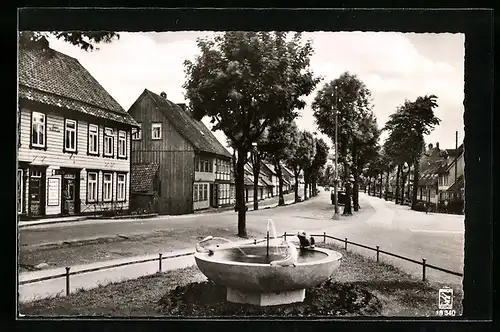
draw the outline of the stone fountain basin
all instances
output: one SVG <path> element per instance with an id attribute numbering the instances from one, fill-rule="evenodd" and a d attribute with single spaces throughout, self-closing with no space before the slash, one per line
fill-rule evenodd
<path id="1" fill-rule="evenodd" d="M 299 262 L 294 266 L 271 266 L 268 264 L 228 260 L 224 251 L 229 249 L 221 249 L 215 250 L 215 254 L 210 256 L 206 253 L 195 253 L 195 260 L 198 267 L 205 276 L 216 283 L 227 287 L 244 291 L 267 293 L 289 291 L 311 288 L 319 284 L 328 279 L 340 264 L 342 256 L 339 252 L 322 248 L 308 249 L 308 252 L 313 253 L 312 257 L 302 259 L 299 255 Z M 257 247 L 258 252 L 265 255 L 267 249 L 266 246 L 256 245 L 250 246 L 241 246 L 242 251 L 255 252 Z M 273 246 L 269 250 L 274 250 Z"/>

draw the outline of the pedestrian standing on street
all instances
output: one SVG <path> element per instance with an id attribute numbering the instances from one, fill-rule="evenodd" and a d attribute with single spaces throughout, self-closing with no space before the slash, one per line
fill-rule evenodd
<path id="1" fill-rule="evenodd" d="M 428 203 L 425 203 L 425 209 L 427 215 L 428 213 L 429 207 Z"/>

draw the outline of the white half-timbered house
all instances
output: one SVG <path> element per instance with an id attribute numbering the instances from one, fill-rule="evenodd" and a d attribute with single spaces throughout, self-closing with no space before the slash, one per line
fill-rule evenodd
<path id="1" fill-rule="evenodd" d="M 138 126 L 134 119 L 124 110 L 76 59 L 49 48 L 42 49 L 21 49 L 19 53 L 18 156 L 17 187 L 17 203 L 18 213 L 22 219 L 39 218 L 54 216 L 92 214 L 104 211 L 125 211 L 129 209 L 130 157 L 130 137 L 132 128 Z"/>

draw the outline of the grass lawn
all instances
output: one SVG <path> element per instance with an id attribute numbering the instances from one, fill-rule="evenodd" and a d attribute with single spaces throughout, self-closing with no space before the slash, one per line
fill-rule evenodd
<path id="1" fill-rule="evenodd" d="M 29 316 L 160 316 L 172 316 L 172 312 L 165 312 L 165 300 L 180 290 L 193 283 L 204 283 L 207 278 L 194 266 L 188 268 L 166 272 L 118 283 L 110 284 L 86 291 L 82 290 L 74 293 L 67 297 L 60 296 L 19 304 L 19 313 Z M 398 269 L 384 263 L 377 263 L 373 260 L 354 253 L 347 253 L 338 247 L 330 244 L 324 245 L 319 245 L 336 250 L 343 254 L 342 263 L 332 276 L 329 282 L 347 288 L 361 290 L 375 299 L 379 307 L 378 311 L 363 312 L 363 315 L 386 316 L 436 316 L 438 297 L 438 291 L 443 285 L 426 283 L 415 279 Z M 448 285 L 454 288 L 454 307 L 458 317 L 462 312 L 462 294 L 460 285 Z M 205 317 L 214 316 L 213 306 L 203 313 Z M 221 300 L 220 305 L 234 305 Z M 305 293 L 318 294 L 314 289 Z M 335 316 L 339 311 L 332 311 Z"/>

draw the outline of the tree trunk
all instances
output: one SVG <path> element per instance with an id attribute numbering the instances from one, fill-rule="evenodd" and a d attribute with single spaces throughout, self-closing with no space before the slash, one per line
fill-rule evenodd
<path id="1" fill-rule="evenodd" d="M 346 202 L 344 210 L 343 215 L 352 215 L 351 198 L 351 193 L 352 195 L 351 189 L 351 185 L 349 179 L 349 171 L 347 163 L 347 161 L 344 165 L 344 173 L 346 181 L 345 184 L 346 190 L 346 194 L 347 202 Z"/>
<path id="2" fill-rule="evenodd" d="M 355 212 L 359 211 L 359 186 L 358 179 L 359 181 L 359 176 L 355 170 L 354 175 L 354 181 L 353 196 L 353 200 L 354 210 Z"/>
<path id="3" fill-rule="evenodd" d="M 278 206 L 282 206 L 286 204 L 285 203 L 283 193 L 283 178 L 280 163 L 279 161 L 274 165 L 275 167 L 278 179 L 278 195 L 279 197 L 278 202 Z"/>
<path id="4" fill-rule="evenodd" d="M 367 190 L 367 194 L 370 195 L 371 185 L 371 177 L 368 178 Z M 365 191 L 366 193 L 366 190 Z"/>
<path id="5" fill-rule="evenodd" d="M 243 150 L 238 150 L 237 167 L 236 181 L 236 185 L 237 193 L 236 191 L 238 206 L 238 236 L 245 238 L 247 237 L 246 224 L 246 208 L 244 196 L 244 166 L 246 162 L 247 152 Z"/>
<path id="6" fill-rule="evenodd" d="M 294 171 L 295 183 L 294 193 L 295 191 L 295 202 L 297 203 L 299 200 L 298 188 L 299 186 L 299 176 L 300 170 L 298 173 L 295 169 Z"/>
<path id="7" fill-rule="evenodd" d="M 304 169 L 304 197 L 304 201 L 308 199 L 307 194 L 308 183 L 307 178 L 308 177 L 307 173 L 308 173 L 306 169 Z"/>
<path id="8" fill-rule="evenodd" d="M 253 184 L 253 197 L 254 199 L 253 204 L 254 210 L 258 210 L 258 205 L 259 207 L 258 201 L 259 201 L 258 197 L 258 193 L 259 189 L 258 183 L 260 171 L 260 163 L 261 159 L 259 155 L 257 154 L 252 153 L 252 157 L 253 177 L 254 175 Z"/>
<path id="9" fill-rule="evenodd" d="M 395 204 L 398 204 L 399 202 L 399 181 L 401 169 L 401 166 L 399 165 L 398 164 L 397 169 L 395 189 Z"/>
<path id="10" fill-rule="evenodd" d="M 376 176 L 374 177 L 372 177 L 372 182 L 373 180 L 372 187 L 372 196 L 376 196 Z"/>
<path id="11" fill-rule="evenodd" d="M 419 161 L 417 158 L 414 163 L 414 171 L 413 176 L 414 174 L 413 182 L 412 205 L 411 209 L 414 210 L 416 209 L 417 198 L 418 192 L 419 172 Z"/>
<path id="12" fill-rule="evenodd" d="M 379 194 L 379 198 L 382 198 L 382 194 L 383 178 L 383 172 L 380 172 L 380 181 Z"/>
<path id="13" fill-rule="evenodd" d="M 406 176 L 405 172 L 403 170 L 402 174 L 402 178 L 401 191 L 401 196 L 400 205 L 404 205 L 405 188 Z"/>
<path id="14" fill-rule="evenodd" d="M 387 202 L 388 198 L 389 182 L 389 180 L 390 170 L 387 170 L 386 175 L 385 192 L 384 198 Z"/>

